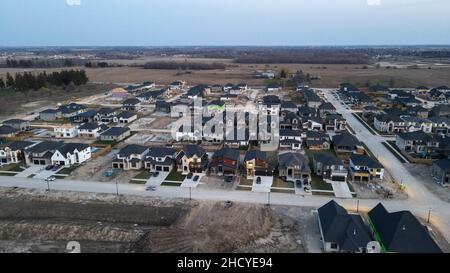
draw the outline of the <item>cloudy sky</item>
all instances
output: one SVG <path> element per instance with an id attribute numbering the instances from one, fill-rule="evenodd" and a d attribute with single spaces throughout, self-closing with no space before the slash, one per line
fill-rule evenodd
<path id="1" fill-rule="evenodd" d="M 447 13 L 450 9 L 450 0 L 246 0 L 0 0 L 0 7 L 0 46 L 125 45 L 248 45 L 383 45 L 416 44 L 450 44 L 450 17 Z"/>

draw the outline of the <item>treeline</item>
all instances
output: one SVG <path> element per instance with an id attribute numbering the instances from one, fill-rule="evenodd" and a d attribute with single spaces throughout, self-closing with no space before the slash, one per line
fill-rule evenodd
<path id="1" fill-rule="evenodd" d="M 88 78 L 84 70 L 65 70 L 58 72 L 54 72 L 47 74 L 45 71 L 37 74 L 34 74 L 30 72 L 17 73 L 13 76 L 7 72 L 5 80 L 0 77 L 0 88 L 10 88 L 17 91 L 37 90 L 44 87 L 55 86 L 66 86 L 72 84 L 79 86 L 87 83 L 89 79 Z"/>
<path id="2" fill-rule="evenodd" d="M 70 67 L 82 65 L 81 60 L 69 59 L 58 60 L 42 59 L 22 59 L 18 60 L 14 59 L 7 59 L 4 63 L 0 63 L 0 67 L 11 68 L 47 68 Z"/>
<path id="3" fill-rule="evenodd" d="M 206 70 L 225 69 L 226 65 L 225 64 L 216 62 L 212 63 L 204 63 L 182 62 L 184 63 L 178 62 L 151 62 L 144 64 L 143 68 L 146 69 L 159 69 L 180 70 Z"/>
<path id="4" fill-rule="evenodd" d="M 270 54 L 254 54 L 238 57 L 234 59 L 235 63 L 248 64 L 272 64 L 276 63 L 285 64 L 297 63 L 308 64 L 370 64 L 370 59 L 368 56 L 360 54 L 336 54 L 314 53 L 305 53 L 296 55 L 285 52 L 286 53 Z"/>
<path id="5" fill-rule="evenodd" d="M 85 65 L 86 68 L 104 68 L 112 66 L 107 62 L 94 62 L 88 61 L 90 62 L 86 62 Z"/>

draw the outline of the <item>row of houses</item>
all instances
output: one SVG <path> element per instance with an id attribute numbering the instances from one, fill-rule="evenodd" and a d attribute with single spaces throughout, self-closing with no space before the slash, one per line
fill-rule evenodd
<path id="1" fill-rule="evenodd" d="M 442 251 L 436 243 L 425 226 L 409 211 L 404 211 L 390 212 L 380 203 L 367 213 L 367 224 L 360 214 L 349 213 L 341 206 L 333 200 L 324 205 L 318 209 L 318 221 L 323 250 L 327 252 L 363 253 L 376 251 L 370 247 L 374 245 L 372 242 L 376 241 L 380 247 L 379 251 L 385 253 L 442 253 Z"/>
<path id="2" fill-rule="evenodd" d="M 49 165 L 70 166 L 74 164 L 80 164 L 90 159 L 91 157 L 91 149 L 90 145 L 82 143 L 67 143 L 55 141 L 43 141 L 39 142 L 25 141 L 17 141 L 7 144 L 0 148 L 0 161 L 1 165 L 11 164 L 23 162 L 28 165 L 40 165 L 42 166 Z"/>

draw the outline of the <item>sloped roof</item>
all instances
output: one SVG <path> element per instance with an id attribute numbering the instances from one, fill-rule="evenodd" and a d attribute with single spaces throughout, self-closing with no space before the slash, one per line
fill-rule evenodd
<path id="1" fill-rule="evenodd" d="M 67 155 L 68 153 L 72 153 L 71 154 L 76 150 L 80 151 L 84 150 L 89 147 L 89 145 L 84 143 L 67 143 L 62 146 L 57 148 L 56 150 L 60 152 L 63 155 Z"/>
<path id="2" fill-rule="evenodd" d="M 389 213 L 383 205 L 380 203 L 368 213 L 370 220 L 379 236 L 382 243 L 387 249 L 389 252 L 406 253 L 441 253 L 442 251 L 432 238 L 429 233 L 426 227 L 422 225 L 410 211 L 401 211 Z"/>
<path id="3" fill-rule="evenodd" d="M 132 145 L 127 145 L 126 147 L 122 148 L 118 154 L 119 155 L 123 157 L 125 157 L 134 154 L 141 154 L 145 152 L 148 148 L 145 146 L 134 144 L 130 144 Z"/>
<path id="4" fill-rule="evenodd" d="M 189 157 L 189 158 L 195 155 L 197 155 L 197 157 L 203 157 L 206 152 L 201 146 L 197 145 L 194 145 L 190 144 L 184 146 L 183 150 L 187 157 Z"/>
<path id="5" fill-rule="evenodd" d="M 359 140 L 353 135 L 349 133 L 344 133 L 337 135 L 333 136 L 332 141 L 335 146 L 356 146 L 361 144 Z"/>
<path id="6" fill-rule="evenodd" d="M 352 155 L 350 158 L 354 165 L 359 166 L 366 166 L 370 168 L 383 168 L 383 165 L 379 162 L 371 157 L 367 155 Z"/>
<path id="7" fill-rule="evenodd" d="M 112 127 L 102 133 L 101 135 L 104 136 L 104 135 L 109 136 L 117 136 L 121 135 L 126 132 L 131 130 L 127 127 Z"/>
<path id="8" fill-rule="evenodd" d="M 249 150 L 251 151 L 247 151 L 245 155 L 244 161 L 247 161 L 255 159 L 255 158 L 258 159 L 265 161 L 267 160 L 267 156 L 266 152 L 261 151 L 257 150 Z"/>

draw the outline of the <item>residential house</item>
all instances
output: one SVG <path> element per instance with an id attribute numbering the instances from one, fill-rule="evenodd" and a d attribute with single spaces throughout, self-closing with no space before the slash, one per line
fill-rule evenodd
<path id="1" fill-rule="evenodd" d="M 236 85 L 238 86 L 237 87 L 241 89 L 242 91 L 246 91 L 248 89 L 248 85 L 245 83 L 240 83 Z"/>
<path id="2" fill-rule="evenodd" d="M 324 118 L 324 130 L 327 132 L 334 132 L 345 131 L 346 129 L 346 124 L 347 124 L 346 120 L 342 115 L 338 114 L 327 114 Z"/>
<path id="3" fill-rule="evenodd" d="M 95 110 L 88 110 L 86 111 L 81 113 L 74 116 L 70 118 L 73 122 L 78 123 L 93 122 L 96 120 L 98 112 Z"/>
<path id="4" fill-rule="evenodd" d="M 362 218 L 359 214 L 350 214 L 341 206 L 333 200 L 318 209 L 318 219 L 320 234 L 324 252 L 362 253 L 366 252 L 368 243 L 372 241 L 371 235 Z"/>
<path id="5" fill-rule="evenodd" d="M 368 213 L 368 221 L 374 237 L 381 245 L 382 252 L 397 253 L 442 253 L 442 251 L 431 236 L 426 226 L 425 226 L 409 211 L 401 211 L 389 213 L 383 205 L 380 203 Z"/>
<path id="6" fill-rule="evenodd" d="M 351 155 L 349 165 L 350 176 L 353 181 L 367 182 L 371 182 L 375 180 L 382 180 L 384 176 L 384 167 L 375 159 L 367 155 Z"/>
<path id="7" fill-rule="evenodd" d="M 63 105 L 58 108 L 58 110 L 62 113 L 62 117 L 67 118 L 71 118 L 87 111 L 87 107 L 86 106 L 75 103 L 71 103 L 67 105 Z"/>
<path id="8" fill-rule="evenodd" d="M 156 101 L 155 106 L 155 111 L 166 113 L 170 113 L 171 111 L 171 103 L 164 101 Z"/>
<path id="9" fill-rule="evenodd" d="M 364 93 L 360 92 L 356 92 L 352 93 L 349 93 L 348 98 L 353 105 L 357 107 L 363 107 L 371 105 L 374 105 L 375 103 L 369 96 Z"/>
<path id="10" fill-rule="evenodd" d="M 314 172 L 317 176 L 321 176 L 325 179 L 329 179 L 332 181 L 336 181 L 347 182 L 347 177 L 348 171 L 344 165 L 342 160 L 331 154 L 314 153 L 313 158 L 313 166 Z"/>
<path id="11" fill-rule="evenodd" d="M 397 115 L 381 114 L 374 117 L 374 128 L 380 132 L 391 134 L 397 133 L 406 131 L 405 130 L 405 121 L 398 116 Z"/>
<path id="12" fill-rule="evenodd" d="M 418 96 L 422 96 L 427 94 L 430 90 L 431 89 L 425 86 L 419 86 L 417 87 L 416 87 L 414 91 L 414 95 Z"/>
<path id="13" fill-rule="evenodd" d="M 450 105 L 446 104 L 442 104 L 433 107 L 430 112 L 430 116 L 433 117 L 445 117 L 450 118 Z"/>
<path id="14" fill-rule="evenodd" d="M 97 114 L 94 119 L 94 121 L 99 122 L 103 122 L 108 123 L 112 122 L 114 118 L 117 114 L 119 109 L 113 108 L 103 107 L 105 108 L 100 108 L 97 112 Z"/>
<path id="15" fill-rule="evenodd" d="M 139 95 L 136 97 L 139 101 L 143 102 L 147 102 L 152 103 L 156 102 L 158 98 L 161 98 L 166 92 L 166 90 L 165 89 L 161 89 L 159 90 L 153 91 L 149 91 Z"/>
<path id="16" fill-rule="evenodd" d="M 73 138 L 78 136 L 78 129 L 76 125 L 72 124 L 62 124 L 64 125 L 57 126 L 53 128 L 55 138 Z"/>
<path id="17" fill-rule="evenodd" d="M 122 110 L 127 111 L 137 111 L 139 110 L 141 106 L 141 102 L 139 99 L 135 98 L 129 98 L 122 102 Z"/>
<path id="18" fill-rule="evenodd" d="M 347 93 L 360 92 L 360 90 L 355 86 L 349 83 L 341 83 L 339 87 L 339 91 L 343 93 Z"/>
<path id="19" fill-rule="evenodd" d="M 426 133 L 431 133 L 432 131 L 432 125 L 433 123 L 429 120 L 424 118 L 420 118 L 415 116 L 400 116 L 401 119 L 404 120 L 405 124 L 405 131 L 408 132 L 418 131 L 422 131 Z"/>
<path id="20" fill-rule="evenodd" d="M 153 172 L 160 171 L 167 172 L 171 172 L 174 167 L 175 163 L 175 158 L 176 150 L 172 148 L 160 147 L 152 147 L 149 151 L 145 157 L 144 163 L 145 165 L 145 169 L 148 169 Z"/>
<path id="21" fill-rule="evenodd" d="M 246 152 L 244 159 L 244 163 L 245 175 L 247 179 L 252 179 L 257 176 L 268 176 L 273 174 L 273 170 L 269 164 L 266 152 L 255 150 L 251 150 Z"/>
<path id="22" fill-rule="evenodd" d="M 330 139 L 328 135 L 326 133 L 318 131 L 307 131 L 306 134 L 306 141 L 305 139 L 306 148 L 310 150 L 326 150 L 330 149 Z"/>
<path id="23" fill-rule="evenodd" d="M 60 141 L 61 142 L 49 141 L 44 141 L 37 144 L 27 148 L 24 150 L 26 164 L 43 165 L 49 165 L 53 163 L 51 159 L 53 155 L 56 150 L 64 145 L 64 142 Z"/>
<path id="24" fill-rule="evenodd" d="M 133 121 L 137 120 L 137 114 L 134 112 L 128 111 L 124 111 L 114 117 L 113 120 L 115 123 L 126 124 L 133 122 Z"/>
<path id="25" fill-rule="evenodd" d="M 208 155 L 205 150 L 201 147 L 197 145 L 186 145 L 176 156 L 177 165 L 178 169 L 182 174 L 195 173 L 205 173 L 207 169 L 208 163 Z"/>
<path id="26" fill-rule="evenodd" d="M 184 81 L 176 81 L 172 82 L 169 86 L 169 89 L 174 90 L 179 90 L 183 88 L 186 84 L 186 82 Z"/>
<path id="27" fill-rule="evenodd" d="M 119 87 L 120 88 L 115 88 L 112 90 L 111 91 L 111 97 L 113 100 L 120 101 L 126 99 L 129 95 L 128 91 L 123 88 Z"/>
<path id="28" fill-rule="evenodd" d="M 303 128 L 307 129 L 308 130 L 323 131 L 324 122 L 322 118 L 318 117 L 309 117 L 307 118 L 303 118 L 304 123 L 303 124 Z"/>
<path id="29" fill-rule="evenodd" d="M 225 176 L 236 176 L 238 172 L 240 161 L 240 154 L 239 150 L 232 149 L 228 147 L 224 147 L 214 152 L 214 153 L 209 164 L 209 168 L 211 173 L 216 175 Z"/>
<path id="30" fill-rule="evenodd" d="M 303 93 L 308 107 L 314 108 L 318 108 L 323 102 L 321 98 L 312 90 L 307 90 Z"/>
<path id="31" fill-rule="evenodd" d="M 123 140 L 131 135 L 131 131 L 130 128 L 126 127 L 112 127 L 100 133 L 100 140 L 103 141 L 114 141 L 119 142 Z"/>
<path id="32" fill-rule="evenodd" d="M 278 158 L 279 164 L 278 168 L 279 172 L 279 176 L 284 178 L 287 181 L 297 182 L 295 181 L 300 180 L 303 182 L 303 186 L 308 186 L 311 179 L 311 170 L 309 166 L 309 162 L 306 156 L 300 153 L 289 152 L 287 153 L 279 154 Z"/>
<path id="33" fill-rule="evenodd" d="M 0 128 L 0 138 L 9 138 L 13 137 L 20 132 L 20 130 L 12 127 L 10 126 L 5 125 L 1 125 Z"/>
<path id="34" fill-rule="evenodd" d="M 342 133 L 332 137 L 332 141 L 334 148 L 335 152 L 344 153 L 360 153 L 365 150 L 364 149 L 360 141 L 353 135 L 349 133 Z"/>
<path id="35" fill-rule="evenodd" d="M 421 106 L 416 106 L 414 107 L 407 107 L 405 111 L 407 114 L 421 118 L 425 118 L 424 119 L 428 118 L 429 114 L 429 110 Z"/>
<path id="36" fill-rule="evenodd" d="M 301 149 L 302 145 L 302 141 L 301 132 L 298 130 L 284 129 L 280 129 L 279 131 L 280 143 L 280 147 L 287 148 L 289 148 L 293 150 L 297 150 Z"/>
<path id="37" fill-rule="evenodd" d="M 446 117 L 432 117 L 427 119 L 431 122 L 432 122 L 432 133 L 442 135 L 448 135 L 450 132 L 450 119 Z"/>
<path id="38" fill-rule="evenodd" d="M 225 91 L 223 86 L 218 84 L 215 84 L 211 86 L 211 92 L 214 93 L 222 93 L 220 92 Z"/>
<path id="39" fill-rule="evenodd" d="M 270 93 L 271 92 L 279 92 L 281 90 L 281 86 L 277 83 L 271 83 L 266 86 L 266 91 Z"/>
<path id="40" fill-rule="evenodd" d="M 298 106 L 292 101 L 281 101 L 281 111 L 289 111 L 295 113 L 298 111 Z"/>
<path id="41" fill-rule="evenodd" d="M 11 143 L 4 145 L 0 147 L 0 165 L 13 164 L 21 162 L 25 162 L 25 155 L 24 151 L 28 148 L 35 144 L 34 142 L 24 141 L 16 141 Z"/>
<path id="42" fill-rule="evenodd" d="M 54 121 L 58 119 L 62 118 L 62 113 L 60 109 L 47 109 L 45 110 L 40 112 L 39 115 L 39 119 L 43 121 Z"/>
<path id="43" fill-rule="evenodd" d="M 51 157 L 51 161 L 53 165 L 57 165 L 69 167 L 75 164 L 80 164 L 90 159 L 91 157 L 91 148 L 88 144 L 80 143 L 67 143 L 55 149 L 55 151 Z"/>
<path id="44" fill-rule="evenodd" d="M 318 108 L 320 118 L 330 114 L 337 114 L 336 109 L 331 103 L 327 102 L 323 102 Z"/>
<path id="45" fill-rule="evenodd" d="M 379 95 L 387 95 L 390 91 L 390 89 L 389 88 L 385 86 L 380 84 L 376 84 L 376 85 L 369 87 L 369 91 Z"/>
<path id="46" fill-rule="evenodd" d="M 87 138 L 98 138 L 102 132 L 109 128 L 104 124 L 100 124 L 93 122 L 89 122 L 83 124 L 78 127 L 78 134 L 80 137 Z"/>
<path id="47" fill-rule="evenodd" d="M 224 85 L 223 90 L 226 91 L 230 91 L 230 89 L 231 89 L 236 86 L 232 83 L 226 83 L 228 84 Z"/>
<path id="48" fill-rule="evenodd" d="M 3 120 L 3 125 L 12 127 L 20 131 L 28 131 L 30 128 L 30 123 L 28 120 L 16 119 L 12 119 L 4 121 Z"/>
<path id="49" fill-rule="evenodd" d="M 286 110 L 280 112 L 280 129 L 287 129 L 298 130 L 302 129 L 302 120 L 295 112 L 291 112 Z"/>
<path id="50" fill-rule="evenodd" d="M 442 185 L 446 185 L 450 183 L 450 161 L 449 157 L 444 159 L 438 160 L 433 162 L 431 173 L 433 179 L 438 183 Z"/>
<path id="51" fill-rule="evenodd" d="M 399 149 L 408 153 L 413 153 L 418 154 L 424 157 L 434 154 L 435 151 L 439 149 L 439 142 L 436 137 L 433 137 L 432 135 L 424 133 L 423 131 L 415 131 L 413 132 L 401 133 L 397 134 L 396 139 L 396 144 Z"/>
<path id="52" fill-rule="evenodd" d="M 116 169 L 131 170 L 138 170 L 142 169 L 145 156 L 148 152 L 150 148 L 141 145 L 131 144 L 121 149 L 112 163 L 112 168 Z"/>
<path id="53" fill-rule="evenodd" d="M 317 110 L 314 108 L 306 106 L 302 106 L 298 108 L 298 114 L 301 118 L 310 117 L 316 117 L 317 115 Z"/>

